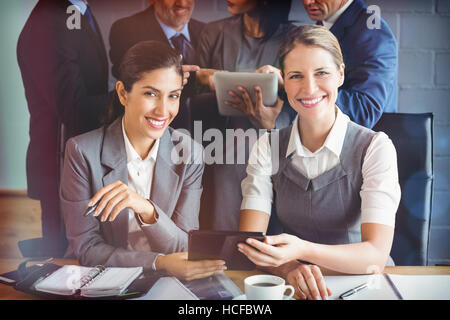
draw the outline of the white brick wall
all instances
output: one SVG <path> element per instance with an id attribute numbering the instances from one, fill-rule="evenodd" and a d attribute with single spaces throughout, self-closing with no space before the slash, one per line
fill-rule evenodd
<path id="1" fill-rule="evenodd" d="M 399 44 L 399 112 L 419 113 L 424 112 L 433 112 L 435 116 L 434 131 L 434 166 L 435 188 L 431 226 L 429 256 L 429 264 L 450 264 L 450 119 L 450 0 L 366 0 L 367 5 L 374 4 L 380 6 L 382 16 L 387 21 L 394 33 Z"/>

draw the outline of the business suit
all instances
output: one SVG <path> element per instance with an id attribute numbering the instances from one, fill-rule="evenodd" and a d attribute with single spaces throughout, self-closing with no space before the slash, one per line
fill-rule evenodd
<path id="1" fill-rule="evenodd" d="M 110 57 L 112 64 L 112 73 L 115 78 L 118 78 L 119 74 L 119 67 L 122 59 L 127 50 L 139 42 L 151 40 L 159 41 L 170 44 L 155 16 L 155 11 L 152 5 L 145 10 L 131 16 L 120 19 L 113 23 L 111 28 L 109 40 L 110 42 Z M 195 49 L 198 43 L 198 38 L 205 24 L 204 23 L 191 18 L 188 24 L 189 33 L 192 45 Z"/>
<path id="2" fill-rule="evenodd" d="M 50 243 L 57 243 L 65 232 L 57 229 L 61 226 L 58 197 L 60 157 L 66 138 L 100 127 L 100 117 L 105 113 L 108 102 L 108 69 L 106 52 L 101 35 L 95 34 L 90 25 L 88 18 L 82 15 L 80 29 L 68 29 L 66 22 L 69 16 L 66 11 L 71 2 L 67 1 L 40 0 L 31 13 L 18 39 L 17 57 L 22 76 L 30 117 L 30 141 L 27 152 L 26 168 L 27 172 L 28 195 L 32 198 L 41 200 L 43 237 L 50 238 Z M 94 18 L 95 28 L 100 29 Z M 60 131 L 64 124 L 64 136 Z"/>
<path id="3" fill-rule="evenodd" d="M 89 216 L 84 218 L 83 213 L 91 197 L 101 188 L 118 180 L 128 185 L 128 173 L 121 117 L 110 125 L 73 138 L 68 141 L 61 186 L 61 205 L 65 220 L 69 249 L 66 256 L 74 254 L 82 265 L 90 265 L 103 264 L 109 266 L 142 266 L 149 271 L 158 253 L 169 253 L 187 250 L 188 239 L 187 232 L 193 229 L 198 229 L 198 214 L 202 190 L 201 179 L 203 171 L 202 155 L 202 147 L 187 136 L 171 128 L 167 129 L 161 137 L 156 162 L 151 190 L 150 199 L 159 217 L 157 223 L 149 226 L 141 226 L 152 250 L 148 252 L 127 250 L 128 224 L 128 209 L 123 210 L 113 222 L 100 222 L 100 217 Z M 187 147 L 192 151 L 188 156 L 191 162 L 176 164 L 172 161 L 172 154 L 176 144 L 176 149 Z"/>
<path id="4" fill-rule="evenodd" d="M 362 0 L 356 0 L 346 9 L 330 29 L 339 41 L 343 55 L 345 66 L 345 80 L 339 91 L 336 105 L 355 122 L 366 127 L 371 128 L 377 123 L 383 112 L 396 112 L 398 100 L 398 52 L 395 37 L 386 22 L 381 18 L 381 29 L 368 29 L 367 24 L 370 15 L 367 11 L 367 7 Z"/>
<path id="5" fill-rule="evenodd" d="M 239 49 L 242 45 L 244 31 L 243 26 L 242 15 L 237 15 L 224 19 L 209 23 L 205 26 L 201 35 L 197 49 L 198 65 L 203 68 L 211 68 L 220 70 L 237 71 L 236 63 L 238 59 Z M 284 38 L 286 33 L 293 25 L 289 24 L 282 24 L 278 29 L 268 40 L 264 41 L 264 51 L 258 67 L 268 65 L 279 66 L 278 59 L 278 54 L 279 48 Z"/>

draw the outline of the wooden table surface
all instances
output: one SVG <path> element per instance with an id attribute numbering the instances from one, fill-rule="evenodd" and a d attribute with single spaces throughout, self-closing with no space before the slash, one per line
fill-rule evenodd
<path id="1" fill-rule="evenodd" d="M 450 266 L 398 266 L 394 267 L 386 267 L 383 273 L 410 275 L 450 275 Z M 38 298 L 21 292 L 16 290 L 11 286 L 0 284 L 0 300 L 23 300 L 38 299 Z M 225 273 L 244 293 L 244 279 L 248 276 L 265 273 L 259 270 L 241 271 L 226 270 Z M 2 258 L 0 261 L 0 274 L 17 269 L 18 265 L 26 259 L 8 259 Z M 60 265 L 70 264 L 74 265 L 78 264 L 76 260 L 64 259 L 55 259 L 50 262 Z M 332 271 L 323 269 L 322 269 L 323 275 L 343 275 Z M 39 263 L 39 261 L 35 261 L 34 263 Z"/>

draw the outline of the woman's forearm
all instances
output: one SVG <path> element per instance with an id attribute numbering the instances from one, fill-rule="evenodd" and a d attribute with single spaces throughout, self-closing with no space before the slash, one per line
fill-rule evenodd
<path id="1" fill-rule="evenodd" d="M 332 270 L 344 273 L 353 274 L 362 274 L 382 272 L 387 259 L 387 256 L 379 249 L 371 243 L 367 241 L 358 243 L 341 245 L 327 245 L 312 243 L 307 243 L 305 253 L 300 259 L 326 268 Z"/>
<path id="2" fill-rule="evenodd" d="M 299 258 L 335 271 L 354 274 L 362 274 L 378 272 L 382 272 L 388 258 L 391 249 L 394 233 L 394 228 L 385 225 L 369 223 L 365 223 L 361 225 L 361 242 L 352 244 L 334 245 L 325 245 L 306 242 L 305 247 L 304 256 Z"/>

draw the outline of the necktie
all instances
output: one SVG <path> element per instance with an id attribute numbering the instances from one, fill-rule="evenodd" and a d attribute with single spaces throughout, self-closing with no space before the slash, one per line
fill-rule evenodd
<path id="1" fill-rule="evenodd" d="M 322 25 L 324 25 L 322 21 L 317 21 L 316 25 L 324 26 Z"/>
<path id="2" fill-rule="evenodd" d="M 94 34 L 99 35 L 98 31 L 95 25 L 93 16 L 91 12 L 90 8 L 87 4 L 85 14 L 89 21 L 89 23 Z"/>
<path id="3" fill-rule="evenodd" d="M 182 54 L 183 58 L 183 64 L 195 64 L 195 52 L 191 44 L 187 40 L 182 33 L 178 35 L 174 36 L 170 39 L 171 41 L 178 53 Z"/>

